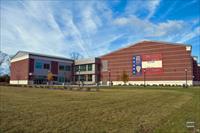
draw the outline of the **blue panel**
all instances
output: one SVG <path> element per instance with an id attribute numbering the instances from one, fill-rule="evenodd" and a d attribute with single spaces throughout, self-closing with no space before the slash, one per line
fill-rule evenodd
<path id="1" fill-rule="evenodd" d="M 133 58 L 132 63 L 133 61 L 132 71 L 133 75 L 138 76 L 142 75 L 142 60 L 141 56 L 137 55 L 133 56 Z"/>
<path id="2" fill-rule="evenodd" d="M 35 68 L 38 69 L 42 69 L 43 63 L 41 62 L 36 62 L 35 64 Z"/>

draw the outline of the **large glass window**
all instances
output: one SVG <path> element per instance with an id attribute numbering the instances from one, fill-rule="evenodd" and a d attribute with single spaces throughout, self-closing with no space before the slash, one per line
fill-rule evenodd
<path id="1" fill-rule="evenodd" d="M 92 81 L 92 75 L 88 75 L 88 81 Z"/>
<path id="2" fill-rule="evenodd" d="M 85 81 L 86 80 L 85 75 L 80 75 L 80 81 Z"/>
<path id="3" fill-rule="evenodd" d="M 66 65 L 65 67 L 65 71 L 71 71 L 71 66 Z"/>
<path id="4" fill-rule="evenodd" d="M 35 64 L 35 68 L 38 69 L 42 69 L 42 63 L 40 62 L 36 62 Z"/>
<path id="5" fill-rule="evenodd" d="M 86 71 L 86 65 L 80 65 L 80 71 Z"/>
<path id="6" fill-rule="evenodd" d="M 79 66 L 77 66 L 79 65 L 75 66 L 75 71 L 79 71 Z"/>
<path id="7" fill-rule="evenodd" d="M 78 81 L 79 80 L 79 76 L 77 74 L 75 77 L 75 81 Z"/>
<path id="8" fill-rule="evenodd" d="M 88 64 L 88 71 L 92 71 L 92 64 Z"/>
<path id="9" fill-rule="evenodd" d="M 64 80 L 64 77 L 59 77 L 58 80 L 60 82 L 64 82 L 65 78 Z"/>
<path id="10" fill-rule="evenodd" d="M 43 67 L 45 69 L 49 69 L 50 68 L 50 64 L 44 64 Z"/>
<path id="11" fill-rule="evenodd" d="M 64 65 L 60 65 L 59 68 L 60 71 L 64 71 Z"/>
<path id="12" fill-rule="evenodd" d="M 75 81 L 86 81 L 86 76 L 84 75 L 76 75 L 75 77 Z"/>

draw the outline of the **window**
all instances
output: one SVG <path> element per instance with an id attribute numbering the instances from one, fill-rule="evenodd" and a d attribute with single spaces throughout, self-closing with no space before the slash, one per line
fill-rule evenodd
<path id="1" fill-rule="evenodd" d="M 49 69 L 50 68 L 50 64 L 44 64 L 43 67 L 45 69 Z"/>
<path id="2" fill-rule="evenodd" d="M 75 70 L 76 72 L 79 71 L 79 66 L 77 66 L 79 65 L 75 66 Z"/>
<path id="3" fill-rule="evenodd" d="M 66 77 L 65 80 L 65 82 L 70 82 L 70 79 Z"/>
<path id="4" fill-rule="evenodd" d="M 80 75 L 80 81 L 85 81 L 86 80 L 85 75 Z"/>
<path id="5" fill-rule="evenodd" d="M 77 74 L 75 77 L 75 81 L 78 81 L 79 80 L 79 76 Z"/>
<path id="6" fill-rule="evenodd" d="M 64 82 L 65 78 L 63 77 L 59 77 L 58 80 L 60 82 Z"/>
<path id="7" fill-rule="evenodd" d="M 76 75 L 75 77 L 75 81 L 86 81 L 86 76 L 84 75 Z"/>
<path id="8" fill-rule="evenodd" d="M 80 65 L 80 71 L 86 71 L 86 65 Z"/>
<path id="9" fill-rule="evenodd" d="M 65 67 L 65 71 L 71 71 L 71 66 L 66 65 Z"/>
<path id="10" fill-rule="evenodd" d="M 60 65 L 59 68 L 60 71 L 64 71 L 64 65 Z"/>
<path id="11" fill-rule="evenodd" d="M 92 71 L 92 64 L 88 64 L 88 71 Z"/>
<path id="12" fill-rule="evenodd" d="M 36 62 L 35 67 L 37 69 L 42 69 L 42 63 L 40 62 Z"/>
<path id="13" fill-rule="evenodd" d="M 88 81 L 92 81 L 92 75 L 88 75 Z"/>

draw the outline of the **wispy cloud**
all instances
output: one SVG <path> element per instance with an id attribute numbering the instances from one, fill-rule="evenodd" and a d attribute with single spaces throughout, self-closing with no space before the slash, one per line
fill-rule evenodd
<path id="1" fill-rule="evenodd" d="M 170 20 L 156 24 L 153 23 L 147 20 L 142 20 L 135 16 L 130 16 L 132 17 L 124 17 L 115 19 L 113 22 L 116 25 L 125 27 L 129 27 L 132 33 L 137 33 L 137 36 L 140 35 L 144 37 L 154 37 L 156 38 L 161 37 L 165 38 L 168 36 L 173 36 L 176 32 L 176 34 L 180 34 L 182 32 L 178 32 L 180 31 L 187 30 L 187 28 L 183 29 L 187 24 L 183 21 L 179 21 L 173 20 L 175 21 Z"/>
<path id="2" fill-rule="evenodd" d="M 173 12 L 177 12 L 187 7 L 192 5 L 193 4 L 199 4 L 198 1 L 200 0 L 192 0 L 182 6 L 174 10 L 176 11 Z"/>
<path id="3" fill-rule="evenodd" d="M 164 1 L 160 0 L 147 0 L 143 1 L 139 0 L 132 0 L 128 1 L 124 8 L 120 14 L 115 12 L 109 5 L 107 1 L 31 1 L 24 1 L 22 0 L 18 1 L 3 1 L 1 5 L 1 43 L 3 51 L 9 54 L 13 54 L 19 50 L 23 50 L 56 55 L 69 56 L 69 53 L 75 51 L 80 52 L 83 56 L 88 57 L 98 56 L 104 54 L 113 50 L 113 42 L 117 41 L 116 45 L 124 46 L 136 41 L 144 39 L 148 39 L 180 42 L 184 42 L 199 35 L 197 32 L 193 32 L 194 29 L 198 30 L 199 23 L 199 19 L 194 19 L 196 20 L 195 24 L 191 24 L 193 20 L 174 20 L 166 18 L 170 12 L 173 12 L 173 9 L 177 7 L 176 1 L 173 6 L 162 12 L 164 20 L 160 21 L 158 17 L 156 22 L 151 20 L 158 10 Z M 120 1 L 116 1 L 115 5 L 120 4 Z"/>
<path id="4" fill-rule="evenodd" d="M 126 13 L 127 15 L 131 15 L 135 14 L 140 15 L 141 12 L 147 11 L 148 13 L 146 15 L 146 19 L 150 19 L 154 14 L 161 1 L 162 0 L 147 0 L 141 1 L 143 0 L 137 0 L 135 1 L 131 0 L 130 2 L 129 0 L 126 8 Z"/>
<path id="5" fill-rule="evenodd" d="M 195 37 L 200 37 L 200 26 L 199 26 L 197 27 L 191 32 L 191 31 L 187 33 L 185 33 L 182 35 L 182 39 L 177 42 L 184 42 L 185 43 Z"/>
<path id="6" fill-rule="evenodd" d="M 148 5 L 147 6 L 149 10 L 149 15 L 148 13 L 147 19 L 151 18 L 153 16 L 156 11 L 156 10 L 159 5 L 161 0 L 150 0 Z"/>
<path id="7" fill-rule="evenodd" d="M 172 12 L 172 9 L 173 11 L 175 7 L 179 0 L 174 0 L 173 2 L 172 0 L 172 5 L 167 8 L 167 9 L 162 15 L 159 19 L 162 20 L 160 19 L 166 18 L 167 15 Z"/>

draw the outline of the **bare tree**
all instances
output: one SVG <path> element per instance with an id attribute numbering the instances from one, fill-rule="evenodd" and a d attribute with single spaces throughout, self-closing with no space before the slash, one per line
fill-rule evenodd
<path id="1" fill-rule="evenodd" d="M 83 57 L 80 53 L 76 52 L 71 52 L 70 55 L 71 59 L 76 60 L 83 58 Z"/>
<path id="2" fill-rule="evenodd" d="M 7 54 L 0 51 L 0 67 L 7 59 L 8 55 Z"/>
<path id="3" fill-rule="evenodd" d="M 0 52 L 0 75 L 7 74 L 9 73 L 10 60 L 10 56 L 7 54 L 1 51 Z"/>

